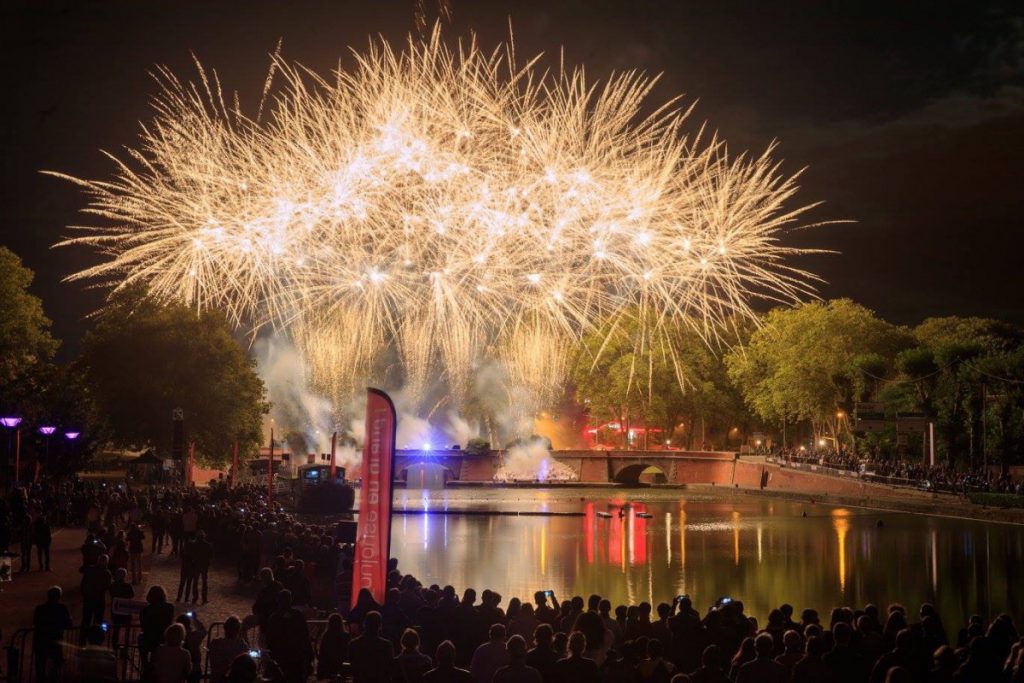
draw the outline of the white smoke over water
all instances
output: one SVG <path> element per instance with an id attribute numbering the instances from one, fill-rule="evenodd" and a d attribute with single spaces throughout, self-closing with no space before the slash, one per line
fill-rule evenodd
<path id="1" fill-rule="evenodd" d="M 527 443 L 514 446 L 507 451 L 502 464 L 495 476 L 495 481 L 573 481 L 578 479 L 578 474 L 570 467 L 556 461 L 549 450 L 545 441 L 541 439 L 531 439 Z"/>
<path id="2" fill-rule="evenodd" d="M 257 340 L 252 349 L 260 373 L 267 387 L 271 408 L 270 416 L 277 440 L 291 433 L 302 434 L 305 444 L 289 444 L 294 453 L 293 468 L 304 460 L 302 450 L 314 453 L 329 453 L 332 433 L 339 432 L 335 463 L 347 469 L 358 468 L 362 460 L 362 444 L 365 433 L 365 401 L 363 396 L 355 396 L 350 403 L 335 410 L 330 399 L 311 390 L 301 356 L 287 338 L 270 337 Z M 536 403 L 525 389 L 511 387 L 504 369 L 496 362 L 480 364 L 474 377 L 474 394 L 481 412 L 489 416 L 489 425 L 483 425 L 462 415 L 454 408 L 434 418 L 434 423 L 419 414 L 420 402 L 401 390 L 388 390 L 397 412 L 396 448 L 433 450 L 458 445 L 464 448 L 471 439 L 484 435 L 496 449 L 512 439 L 530 437 L 533 431 Z M 510 480 L 576 479 L 576 474 L 571 469 L 555 462 L 543 441 L 534 440 L 508 450 L 500 477 Z"/>

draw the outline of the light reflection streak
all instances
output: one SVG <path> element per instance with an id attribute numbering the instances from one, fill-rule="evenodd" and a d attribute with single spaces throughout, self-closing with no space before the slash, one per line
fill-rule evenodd
<path id="1" fill-rule="evenodd" d="M 739 566 L 740 555 L 739 552 L 739 525 L 740 513 L 737 511 L 732 511 L 732 524 L 734 547 L 734 562 L 735 566 Z"/>
<path id="2" fill-rule="evenodd" d="M 845 593 L 846 585 L 846 555 L 845 540 L 849 527 L 849 522 L 847 518 L 850 513 L 845 508 L 840 508 L 832 511 L 833 518 L 832 522 L 836 532 L 838 553 L 838 573 L 841 593 Z"/>

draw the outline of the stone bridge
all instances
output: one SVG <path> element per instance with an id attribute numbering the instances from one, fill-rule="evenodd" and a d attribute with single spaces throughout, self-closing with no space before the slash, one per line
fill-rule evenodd
<path id="1" fill-rule="evenodd" d="M 658 480 L 668 484 L 711 483 L 729 486 L 736 478 L 736 456 L 733 452 L 661 451 L 616 451 L 559 450 L 551 452 L 553 459 L 573 470 L 581 482 L 639 484 L 643 473 L 661 475 Z M 442 473 L 445 481 L 486 482 L 493 481 L 503 461 L 504 451 L 491 451 L 486 454 L 476 455 L 457 450 L 397 450 L 394 477 L 399 481 L 407 481 L 410 470 L 431 470 Z"/>

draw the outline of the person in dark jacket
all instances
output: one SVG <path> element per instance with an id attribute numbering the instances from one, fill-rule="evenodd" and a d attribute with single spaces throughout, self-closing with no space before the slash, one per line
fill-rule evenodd
<path id="1" fill-rule="evenodd" d="M 586 646 L 586 639 L 582 632 L 576 631 L 571 634 L 568 642 L 569 656 L 558 661 L 555 668 L 557 681 L 561 683 L 589 683 L 600 679 L 599 671 L 595 661 L 583 656 Z"/>
<path id="2" fill-rule="evenodd" d="M 472 683 L 472 677 L 469 671 L 455 666 L 456 656 L 456 648 L 450 640 L 446 640 L 439 645 L 435 654 L 436 667 L 424 674 L 423 683 Z"/>
<path id="3" fill-rule="evenodd" d="M 135 523 L 128 532 L 127 537 L 127 541 L 129 556 L 129 567 L 131 574 L 131 584 L 138 585 L 142 579 L 142 565 L 141 558 L 144 548 L 145 535 L 140 525 Z"/>
<path id="4" fill-rule="evenodd" d="M 542 623 L 534 630 L 533 638 L 535 646 L 526 653 L 526 665 L 537 669 L 545 683 L 551 683 L 556 680 L 555 665 L 559 658 L 552 646 L 553 630 L 550 624 Z"/>
<path id="5" fill-rule="evenodd" d="M 100 555 L 97 564 L 86 566 L 81 569 L 82 577 L 80 585 L 83 607 L 82 627 L 104 622 L 106 595 L 112 581 L 112 577 L 108 567 L 108 559 L 106 555 Z M 86 635 L 83 629 L 82 638 Z"/>
<path id="6" fill-rule="evenodd" d="M 35 608 L 33 619 L 34 629 L 33 644 L 36 673 L 36 681 L 43 683 L 60 681 L 63 661 L 60 643 L 63 639 L 65 630 L 73 627 L 68 609 L 62 602 L 62 589 L 58 586 L 53 586 L 47 592 L 47 601 Z"/>
<path id="7" fill-rule="evenodd" d="M 174 605 L 168 602 L 166 591 L 159 585 L 150 588 L 147 594 L 147 605 L 142 610 L 140 617 L 141 632 L 140 641 L 140 651 L 144 665 L 148 664 L 150 656 L 163 642 L 164 633 L 174 621 Z"/>
<path id="8" fill-rule="evenodd" d="M 313 652 L 307 622 L 302 613 L 292 607 L 292 593 L 286 589 L 280 591 L 277 596 L 277 609 L 270 617 L 266 635 L 266 642 L 271 657 L 281 669 L 285 680 L 291 683 L 304 683 L 310 670 L 313 657 Z"/>
<path id="9" fill-rule="evenodd" d="M 361 635 L 351 641 L 349 648 L 351 666 L 354 683 L 383 683 L 390 680 L 390 669 L 394 654 L 392 645 L 390 641 L 380 636 L 380 630 L 382 621 L 380 613 L 376 611 L 371 611 L 364 617 L 362 627 L 363 631 Z"/>
<path id="10" fill-rule="evenodd" d="M 115 572 L 113 581 L 108 589 L 112 600 L 112 618 L 113 628 L 111 642 L 114 647 L 119 647 L 122 643 L 120 642 L 122 630 L 130 626 L 132 622 L 132 614 L 120 614 L 114 611 L 113 599 L 134 599 L 134 588 L 127 580 L 127 571 L 122 568 Z M 131 643 L 123 643 L 125 646 Z"/>
<path id="11" fill-rule="evenodd" d="M 318 680 L 329 680 L 343 675 L 345 667 L 343 663 L 349 659 L 348 651 L 351 638 L 344 627 L 344 622 L 341 615 L 333 612 L 328 619 L 326 629 L 320 641 L 318 650 L 316 675 Z"/>
<path id="12" fill-rule="evenodd" d="M 788 672 L 784 666 L 774 661 L 774 640 L 770 634 L 762 633 L 755 638 L 754 645 L 756 655 L 755 659 L 744 664 L 739 669 L 735 683 L 789 683 L 789 677 Z"/>
<path id="13" fill-rule="evenodd" d="M 38 564 L 41 571 L 50 572 L 50 550 L 52 542 L 52 533 L 50 525 L 44 514 L 38 514 L 35 519 L 32 531 L 33 537 L 33 541 L 36 546 Z"/>
<path id="14" fill-rule="evenodd" d="M 191 545 L 191 551 L 193 566 L 192 601 L 197 602 L 199 594 L 199 588 L 200 580 L 202 585 L 201 592 L 203 605 L 208 603 L 208 575 L 213 552 L 213 546 L 207 539 L 204 531 L 199 531 Z"/>
<path id="15" fill-rule="evenodd" d="M 182 602 L 184 595 L 184 600 L 188 601 L 191 596 L 193 602 L 196 602 L 195 590 L 196 576 L 194 548 L 196 544 L 192 538 L 179 542 L 178 549 L 180 563 L 179 576 L 179 583 L 176 602 Z"/>

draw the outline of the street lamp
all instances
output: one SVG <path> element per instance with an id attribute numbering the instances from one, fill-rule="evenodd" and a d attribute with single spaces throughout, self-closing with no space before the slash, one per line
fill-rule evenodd
<path id="1" fill-rule="evenodd" d="M 64 435 L 67 440 L 73 441 L 80 436 L 80 432 L 74 431 L 67 431 Z"/>
<path id="2" fill-rule="evenodd" d="M 15 437 L 17 442 L 14 448 L 15 458 L 15 474 L 14 479 L 17 483 L 20 473 L 20 432 L 17 427 L 22 423 L 22 418 L 15 416 L 0 417 L 0 424 L 11 430 L 8 441 L 8 454 L 12 449 L 11 439 Z"/>

